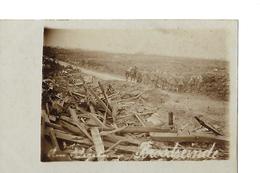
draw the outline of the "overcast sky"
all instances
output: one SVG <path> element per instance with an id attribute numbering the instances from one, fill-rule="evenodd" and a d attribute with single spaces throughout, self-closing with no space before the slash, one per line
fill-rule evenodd
<path id="1" fill-rule="evenodd" d="M 228 59 L 228 49 L 229 43 L 228 36 L 228 32 L 224 29 L 219 28 L 215 29 L 208 28 L 202 29 L 180 29 L 175 29 L 87 29 L 83 30 L 69 29 L 45 29 L 44 40 L 44 45 L 49 46 L 57 46 L 67 48 L 79 48 L 89 50 L 94 50 L 118 53 L 139 53 L 172 56 L 176 56 L 197 58 L 220 59 Z"/>

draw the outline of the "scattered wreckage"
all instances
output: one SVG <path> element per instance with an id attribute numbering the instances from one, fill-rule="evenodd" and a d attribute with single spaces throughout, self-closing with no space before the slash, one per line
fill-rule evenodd
<path id="1" fill-rule="evenodd" d="M 77 69 L 70 66 L 63 66 L 53 59 L 43 56 L 43 63 L 42 101 L 41 124 L 41 149 L 41 161 L 67 161 L 71 160 L 90 161 L 100 161 L 157 160 L 194 160 L 217 159 L 228 159 L 228 141 L 219 130 L 201 116 L 194 116 L 194 122 L 205 131 L 199 133 L 197 128 L 184 134 L 185 129 L 190 125 L 188 123 L 181 127 L 177 127 L 174 117 L 174 112 L 169 112 L 168 118 L 168 122 L 162 121 L 157 113 L 151 107 L 147 107 L 143 104 L 136 104 L 142 102 L 142 98 L 143 91 L 128 92 L 117 91 L 111 84 L 95 79 L 95 77 L 82 73 Z M 214 158 L 204 157 L 168 157 L 173 151 L 174 146 L 181 152 L 194 150 L 202 152 L 209 150 L 214 144 L 214 149 L 217 153 Z M 140 155 L 144 150 L 144 146 L 149 146 L 148 149 L 161 150 L 166 152 L 165 157 L 162 155 Z M 134 111 L 133 106 L 137 106 L 138 111 Z"/>

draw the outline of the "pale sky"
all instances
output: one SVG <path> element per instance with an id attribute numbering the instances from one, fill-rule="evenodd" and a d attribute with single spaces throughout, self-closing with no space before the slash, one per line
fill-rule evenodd
<path id="1" fill-rule="evenodd" d="M 75 29 L 45 29 L 44 40 L 44 45 L 49 46 L 56 46 L 66 48 L 78 48 L 88 50 L 93 50 L 110 52 L 115 53 L 131 53 L 129 54 L 138 53 L 151 54 L 160 55 L 197 58 L 220 59 L 229 59 L 228 55 L 229 43 L 227 30 L 220 28 L 206 28 L 204 29 L 87 29 L 83 30 Z"/>

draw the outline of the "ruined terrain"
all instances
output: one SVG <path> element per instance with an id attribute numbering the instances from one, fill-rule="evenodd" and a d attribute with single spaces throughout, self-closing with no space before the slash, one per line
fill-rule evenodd
<path id="1" fill-rule="evenodd" d="M 122 161 L 135 160 L 206 160 L 211 158 L 198 156 L 183 158 L 175 156 L 140 156 L 140 152 L 147 142 L 155 149 L 161 150 L 166 149 L 170 150 L 177 144 L 180 151 L 186 150 L 207 151 L 214 143 L 214 150 L 219 151 L 213 159 L 228 159 L 229 155 L 228 110 L 228 78 L 227 67 L 220 62 L 210 65 L 192 66 L 178 60 L 172 61 L 173 67 L 164 67 L 165 71 L 175 69 L 180 75 L 187 76 L 188 72 L 194 74 L 204 74 L 204 84 L 198 91 L 185 89 L 181 92 L 177 92 L 136 81 L 126 80 L 123 71 L 134 64 L 140 69 L 152 70 L 160 67 L 157 60 L 145 63 L 134 58 L 132 59 L 118 56 L 105 60 L 104 56 L 92 53 L 90 58 L 86 57 L 84 53 L 78 54 L 65 52 L 45 49 L 43 61 L 42 106 L 42 156 L 41 161 L 48 161 L 83 160 L 83 161 L 110 160 Z M 193 67 L 193 71 L 185 69 Z M 77 55 L 78 59 L 72 57 Z"/>

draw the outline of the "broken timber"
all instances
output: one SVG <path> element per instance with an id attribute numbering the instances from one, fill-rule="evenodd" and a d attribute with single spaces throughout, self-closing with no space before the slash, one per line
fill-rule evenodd
<path id="1" fill-rule="evenodd" d="M 177 134 L 173 133 L 163 133 L 151 132 L 150 135 L 150 137 L 154 140 L 168 142 L 227 142 L 229 141 L 225 138 L 221 136 L 202 135 L 194 135 L 178 136 Z"/>
<path id="2" fill-rule="evenodd" d="M 200 117 L 195 116 L 194 118 L 200 123 L 200 125 L 208 129 L 208 130 L 213 132 L 214 134 L 224 136 L 222 134 L 212 127 L 211 127 L 199 118 Z"/>
<path id="3" fill-rule="evenodd" d="M 69 108 L 69 111 L 71 115 L 73 120 L 74 120 L 74 122 L 77 126 L 84 134 L 85 135 L 92 141 L 92 138 L 85 127 L 84 124 L 80 123 L 78 119 L 78 117 L 74 109 Z"/>
<path id="4" fill-rule="evenodd" d="M 81 144 L 85 144 L 89 146 L 93 144 L 92 143 L 88 138 L 85 138 L 81 136 L 72 135 L 63 131 L 59 130 L 54 130 L 55 133 L 57 138 L 59 139 L 66 140 L 72 142 L 80 143 Z M 50 128 L 47 128 L 45 131 L 45 135 L 50 136 Z"/>
<path id="5" fill-rule="evenodd" d="M 108 111 L 106 112 L 111 116 L 112 116 L 112 112 L 111 111 L 107 106 L 96 94 L 90 87 L 88 87 L 85 85 L 84 87 L 86 91 L 88 91 L 93 97 L 94 95 L 94 97 L 97 101 L 103 108 L 103 109 Z"/>
<path id="6" fill-rule="evenodd" d="M 60 148 L 58 142 L 56 138 L 56 135 L 54 129 L 51 127 L 50 126 L 49 134 L 51 141 L 53 145 L 57 150 L 58 151 L 60 151 Z M 44 123 L 46 122 L 50 123 L 50 121 L 48 117 L 48 115 L 43 109 L 42 113 L 43 111 Z"/>
<path id="7" fill-rule="evenodd" d="M 104 156 L 105 149 L 104 148 L 103 142 L 100 135 L 99 130 L 97 127 L 93 127 L 92 129 L 91 127 L 91 133 L 93 141 L 95 148 L 95 152 L 96 150 L 98 160 L 101 161 L 105 159 Z"/>

